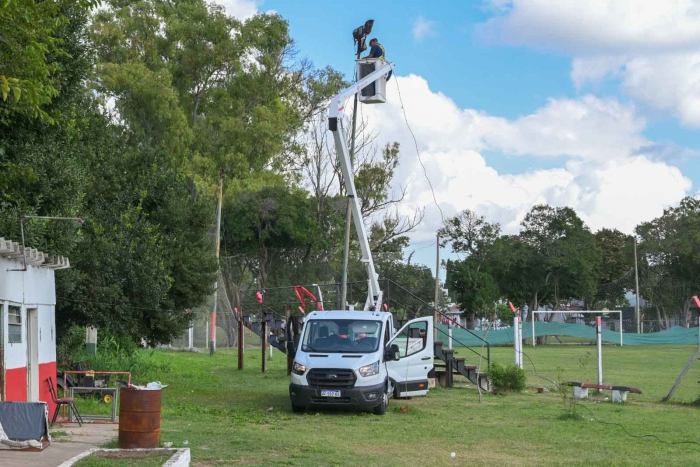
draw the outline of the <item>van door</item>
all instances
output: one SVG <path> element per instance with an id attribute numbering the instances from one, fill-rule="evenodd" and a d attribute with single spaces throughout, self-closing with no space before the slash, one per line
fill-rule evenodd
<path id="1" fill-rule="evenodd" d="M 426 395 L 428 391 L 428 374 L 433 367 L 434 352 L 433 337 L 433 317 L 425 317 L 412 320 L 405 324 L 388 343 L 387 350 L 393 345 L 398 345 L 400 360 L 388 361 L 386 364 L 389 376 L 400 397 L 409 397 Z"/>

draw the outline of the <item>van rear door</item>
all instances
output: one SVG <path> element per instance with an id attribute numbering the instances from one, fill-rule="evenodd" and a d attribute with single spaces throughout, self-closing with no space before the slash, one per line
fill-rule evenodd
<path id="1" fill-rule="evenodd" d="M 387 368 L 389 377 L 398 391 L 400 397 L 422 396 L 428 393 L 428 374 L 433 367 L 434 352 L 433 337 L 433 317 L 425 317 L 411 320 L 399 330 L 389 342 L 386 349 L 390 349 L 394 345 L 398 346 L 400 356 L 399 360 L 387 361 Z"/>

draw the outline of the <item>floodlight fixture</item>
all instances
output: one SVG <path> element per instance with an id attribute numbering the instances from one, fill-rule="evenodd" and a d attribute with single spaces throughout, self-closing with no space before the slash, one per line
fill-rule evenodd
<path id="1" fill-rule="evenodd" d="M 370 34 L 372 30 L 373 26 L 374 20 L 370 19 L 365 22 L 365 24 L 360 26 L 353 30 L 353 35 L 354 43 L 357 44 L 357 50 L 356 52 L 358 55 L 366 49 L 366 36 Z"/>

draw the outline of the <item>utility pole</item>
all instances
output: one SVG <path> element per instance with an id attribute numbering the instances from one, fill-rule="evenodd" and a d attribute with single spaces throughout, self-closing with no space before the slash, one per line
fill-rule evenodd
<path id="1" fill-rule="evenodd" d="M 220 179 L 217 214 L 216 233 L 215 241 L 216 245 L 217 273 L 217 279 L 214 283 L 214 290 L 212 298 L 210 347 L 210 355 L 214 354 L 216 350 L 216 317 L 217 295 L 219 268 L 220 242 L 220 233 L 222 209 L 223 184 L 225 169 L 220 169 Z"/>
<path id="2" fill-rule="evenodd" d="M 435 283 L 435 288 L 434 303 L 435 307 L 434 312 L 434 338 L 438 337 L 437 336 L 438 313 L 439 295 L 439 288 L 440 282 L 439 278 L 440 256 L 439 250 L 440 248 L 440 237 L 439 232 L 436 235 L 436 260 Z"/>
<path id="3" fill-rule="evenodd" d="M 637 252 L 637 240 L 635 234 L 634 239 L 634 255 L 635 277 L 635 290 L 636 296 L 635 311 L 635 315 L 637 330 L 637 334 L 641 333 L 640 308 L 639 280 L 638 275 Z"/>
<path id="4" fill-rule="evenodd" d="M 347 294 L 347 272 L 349 259 L 350 228 L 352 221 L 352 211 L 351 200 L 349 197 L 347 201 L 346 212 L 343 261 L 341 291 L 341 309 L 345 311 L 347 304 L 346 305 Z M 354 102 L 352 122 L 352 128 L 350 152 L 350 165 L 351 171 L 354 170 L 355 140 L 356 140 L 356 123 L 357 117 L 358 97 L 356 92 L 354 98 Z M 357 44 L 356 58 L 359 59 L 362 51 L 366 48 L 363 36 L 360 40 L 356 40 Z M 357 82 L 357 74 L 355 78 Z"/>

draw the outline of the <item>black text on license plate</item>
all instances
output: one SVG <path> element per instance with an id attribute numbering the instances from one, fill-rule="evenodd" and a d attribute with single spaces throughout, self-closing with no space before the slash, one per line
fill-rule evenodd
<path id="1" fill-rule="evenodd" d="M 341 397 L 341 391 L 339 390 L 321 390 L 321 397 Z"/>

